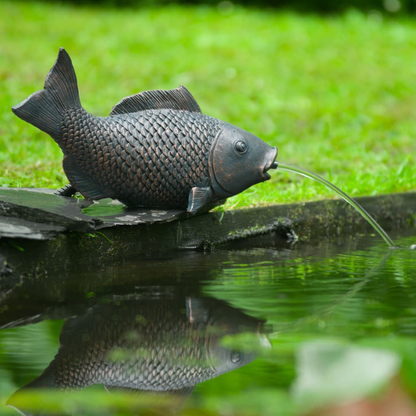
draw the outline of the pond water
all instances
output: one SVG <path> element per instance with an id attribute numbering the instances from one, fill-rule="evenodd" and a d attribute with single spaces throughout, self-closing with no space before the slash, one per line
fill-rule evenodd
<path id="1" fill-rule="evenodd" d="M 416 395 L 416 251 L 408 249 L 416 240 L 416 229 L 392 234 L 394 241 L 404 249 L 392 250 L 376 235 L 348 237 L 337 241 L 288 244 L 274 235 L 238 243 L 209 252 L 190 252 L 138 259 L 123 259 L 122 265 L 98 266 L 95 275 L 81 270 L 71 275 L 49 274 L 6 284 L 0 304 L 0 415 L 56 415 L 60 414 L 87 415 L 179 414 L 188 415 L 298 415 L 327 409 L 339 404 L 365 399 L 378 400 L 388 392 L 392 383 L 399 383 L 402 401 Z"/>

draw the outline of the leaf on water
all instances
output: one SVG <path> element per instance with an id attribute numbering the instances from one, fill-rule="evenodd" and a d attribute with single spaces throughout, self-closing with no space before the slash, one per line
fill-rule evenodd
<path id="1" fill-rule="evenodd" d="M 315 341 L 304 344 L 299 350 L 296 357 L 297 377 L 292 386 L 292 393 L 297 400 L 309 410 L 319 407 L 356 401 L 374 393 L 390 381 L 400 368 L 401 360 L 398 355 L 393 352 L 342 344 L 332 341 Z"/>

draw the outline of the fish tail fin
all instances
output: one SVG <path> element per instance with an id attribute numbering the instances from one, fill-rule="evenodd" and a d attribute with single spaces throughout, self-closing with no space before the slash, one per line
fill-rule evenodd
<path id="1" fill-rule="evenodd" d="M 19 389 L 16 393 L 22 391 L 22 390 L 33 389 L 49 389 L 56 388 L 56 380 L 55 373 L 52 367 L 48 366 L 41 375 L 29 383 Z"/>
<path id="2" fill-rule="evenodd" d="M 56 61 L 45 80 L 44 90 L 38 91 L 31 95 L 19 105 L 13 107 L 12 110 L 18 117 L 42 130 L 50 135 L 53 139 L 58 140 L 60 136 L 63 119 L 65 114 L 68 109 L 81 107 L 76 77 L 72 62 L 67 52 L 62 48 L 60 48 Z"/>
<path id="3" fill-rule="evenodd" d="M 37 411 L 34 413 L 29 409 L 25 408 L 27 404 L 25 398 L 26 394 L 36 393 L 36 390 L 56 389 L 55 375 L 50 365 L 40 376 L 28 384 L 18 390 L 7 400 L 6 405 L 7 406 L 14 409 L 21 414 L 25 416 L 31 416 L 40 415 L 44 416 L 53 414 L 48 409 L 49 405 L 42 399 L 37 403 L 41 410 Z"/>

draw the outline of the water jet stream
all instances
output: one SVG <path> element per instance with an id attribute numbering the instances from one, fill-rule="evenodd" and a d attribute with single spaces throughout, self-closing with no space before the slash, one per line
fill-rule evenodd
<path id="1" fill-rule="evenodd" d="M 334 191 L 339 195 L 359 212 L 372 226 L 384 240 L 391 248 L 397 248 L 393 241 L 388 235 L 363 207 L 359 204 L 351 197 L 327 180 L 316 174 L 304 169 L 289 165 L 283 164 L 279 162 L 277 166 L 281 169 L 299 174 L 314 180 L 320 183 L 325 185 Z"/>

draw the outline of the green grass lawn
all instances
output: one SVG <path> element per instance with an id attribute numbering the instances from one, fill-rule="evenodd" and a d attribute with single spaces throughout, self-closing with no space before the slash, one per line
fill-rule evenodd
<path id="1" fill-rule="evenodd" d="M 340 16 L 328 17 L 236 8 L 225 15 L 215 8 L 175 6 L 143 10 L 89 8 L 3 0 L 0 4 L 0 178 L 1 186 L 58 187 L 67 183 L 61 165 L 62 153 L 51 138 L 13 115 L 9 108 L 43 87 L 44 80 L 55 59 L 60 46 L 65 47 L 71 56 L 77 73 L 82 105 L 93 114 L 103 116 L 123 97 L 147 89 L 172 89 L 183 83 L 193 94 L 205 113 L 246 129 L 279 148 L 278 160 L 317 172 L 353 196 L 410 191 L 416 189 L 416 21 L 411 19 L 389 20 L 352 11 Z M 335 197 L 332 192 L 305 178 L 276 170 L 270 181 L 256 186 L 226 202 L 228 208 L 263 204 L 295 202 Z"/>

